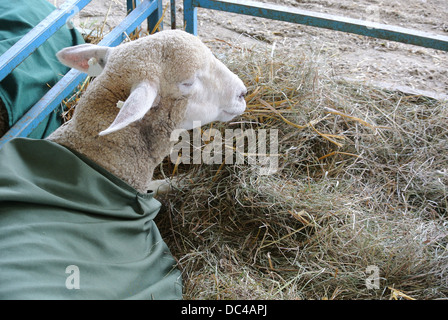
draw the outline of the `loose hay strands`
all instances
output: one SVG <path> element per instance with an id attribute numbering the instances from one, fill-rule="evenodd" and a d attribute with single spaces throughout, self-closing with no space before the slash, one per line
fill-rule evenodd
<path id="1" fill-rule="evenodd" d="M 393 299 L 420 299 L 445 298 L 448 293 L 446 278 L 448 267 L 446 216 L 447 211 L 448 109 L 445 103 L 418 97 L 411 98 L 395 93 L 334 80 L 319 63 L 299 52 L 283 52 L 278 47 L 272 57 L 270 48 L 262 45 L 246 48 L 244 44 L 216 41 L 214 50 L 219 57 L 242 78 L 248 88 L 246 113 L 230 125 L 213 124 L 214 129 L 279 129 L 279 171 L 272 175 L 260 176 L 256 165 L 244 164 L 191 165 L 177 164 L 176 170 L 182 180 L 175 186 L 177 191 L 164 199 L 165 212 L 159 216 L 157 223 L 183 271 L 186 299 Z M 366 288 L 367 266 L 378 266 L 380 288 L 376 290 Z M 164 226 L 163 214 L 169 214 L 172 224 Z M 170 166 L 166 161 L 161 167 Z M 319 64 L 319 77 L 316 70 Z"/>
<path id="2" fill-rule="evenodd" d="M 387 288 L 391 290 L 391 295 L 390 300 L 398 300 L 402 298 L 406 300 L 417 300 L 413 298 L 398 290 L 391 287 L 389 287 Z"/>
<path id="3" fill-rule="evenodd" d="M 64 106 L 63 110 L 64 110 L 61 115 L 64 123 L 68 121 L 72 118 L 74 111 L 75 108 L 82 94 L 87 88 L 90 82 L 90 77 L 87 77 L 77 88 L 74 94 L 69 98 L 62 101 L 62 103 Z"/>

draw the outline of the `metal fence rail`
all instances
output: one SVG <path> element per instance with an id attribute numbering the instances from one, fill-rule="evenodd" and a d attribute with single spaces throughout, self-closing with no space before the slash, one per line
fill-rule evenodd
<path id="1" fill-rule="evenodd" d="M 367 21 L 343 17 L 282 6 L 245 0 L 184 0 L 184 19 L 186 31 L 191 33 L 197 36 L 197 8 L 204 8 L 259 17 L 289 22 L 334 30 L 388 40 L 409 44 L 446 51 L 448 51 L 448 36 L 437 35 L 410 29 Z"/>
<path id="2" fill-rule="evenodd" d="M 148 31 L 151 32 L 155 27 L 158 22 L 162 17 L 163 13 L 162 6 L 163 8 L 162 1 L 163 0 L 156 0 L 158 9 L 154 11 L 148 16 L 147 21 L 148 27 Z M 142 1 L 140 0 L 127 0 L 127 13 L 129 13 L 136 8 L 137 8 Z M 164 22 L 160 23 L 160 27 L 162 30 L 163 23 Z"/>
<path id="3" fill-rule="evenodd" d="M 0 57 L 0 81 L 2 80 L 13 70 L 65 24 L 73 16 L 86 6 L 91 0 L 73 0 L 71 1 L 67 1 L 54 11 L 31 31 L 22 38 Z"/>
<path id="4" fill-rule="evenodd" d="M 85 73 L 72 69 L 29 110 L 0 140 L 0 148 L 8 141 L 16 137 L 26 137 L 36 128 L 41 121 L 60 105 L 61 101 L 74 91 L 79 84 L 88 76 Z M 16 63 L 15 67 L 21 62 L 33 51 L 38 48 L 33 40 L 36 34 L 44 33 L 43 38 L 47 39 L 59 29 L 76 10 L 81 8 L 76 5 L 82 5 L 82 8 L 92 0 L 71 0 L 65 2 L 66 6 L 62 7 L 54 12 L 25 36 L 17 44 L 21 42 L 20 46 L 13 45 L 5 54 L 0 57 L 1 74 L 7 71 L 3 70 L 11 69 L 5 76 L 15 68 L 11 68 Z M 126 39 L 126 35 L 132 33 L 144 20 L 149 18 L 154 27 L 162 13 L 162 0 L 145 0 L 140 3 L 124 20 L 107 35 L 102 40 L 98 45 L 111 47 L 116 46 Z M 28 52 L 34 48 L 28 55 L 21 54 L 21 60 L 8 59 L 11 56 L 17 56 L 16 52 Z M 14 63 L 7 61 L 15 61 Z"/>

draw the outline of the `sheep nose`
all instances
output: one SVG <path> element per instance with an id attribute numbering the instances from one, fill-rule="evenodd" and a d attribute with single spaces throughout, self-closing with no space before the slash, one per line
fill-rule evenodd
<path id="1" fill-rule="evenodd" d="M 244 99 L 247 93 L 247 90 L 242 91 L 238 96 L 238 100 L 239 99 L 241 100 Z"/>

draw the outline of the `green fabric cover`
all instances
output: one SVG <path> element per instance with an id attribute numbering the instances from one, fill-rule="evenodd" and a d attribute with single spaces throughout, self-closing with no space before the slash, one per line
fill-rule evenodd
<path id="1" fill-rule="evenodd" d="M 182 299 L 181 275 L 153 220 L 161 205 L 151 194 L 141 194 L 124 182 L 101 167 L 64 147 L 50 141 L 16 138 L 4 145 L 0 152 L 0 299 Z M 72 278 L 79 275 L 79 289 L 68 289 L 65 283 L 75 284 Z M 66 274 L 66 268 L 73 265 L 79 268 L 79 274 L 69 269 Z"/>
<path id="2" fill-rule="evenodd" d="M 74 29 L 64 26 L 49 39 L 24 61 L 9 75 L 0 82 L 0 98 L 5 104 L 9 117 L 9 126 L 11 127 L 35 104 L 41 99 L 44 94 L 62 78 L 69 70 L 57 60 L 55 54 L 62 48 L 84 43 L 82 36 Z M 55 7 L 45 0 L 11 0 L 7 1 L 0 1 L 0 55 L 4 53 L 34 27 L 54 11 Z M 29 137 L 38 138 L 44 138 L 61 125 L 60 112 L 53 112 L 33 131 Z"/>

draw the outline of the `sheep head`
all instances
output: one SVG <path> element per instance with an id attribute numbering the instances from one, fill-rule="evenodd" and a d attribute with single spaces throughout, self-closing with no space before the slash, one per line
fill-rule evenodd
<path id="1" fill-rule="evenodd" d="M 110 48 L 87 44 L 66 48 L 60 51 L 57 56 L 62 63 L 68 66 L 98 77 L 98 81 L 109 81 L 120 85 L 122 90 L 129 93 L 114 120 L 107 129 L 101 131 L 98 135 L 105 135 L 122 129 L 132 124 L 144 123 L 140 121 L 165 98 L 174 101 L 183 101 L 182 119 L 176 124 L 176 129 L 192 129 L 195 122 L 203 125 L 215 121 L 229 121 L 244 112 L 246 105 L 244 97 L 247 91 L 242 81 L 214 56 L 210 50 L 196 37 L 183 31 L 174 30 L 160 32 L 119 46 L 115 48 Z"/>

